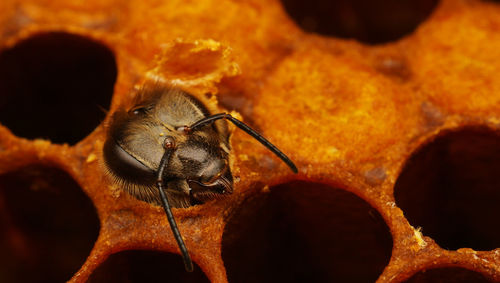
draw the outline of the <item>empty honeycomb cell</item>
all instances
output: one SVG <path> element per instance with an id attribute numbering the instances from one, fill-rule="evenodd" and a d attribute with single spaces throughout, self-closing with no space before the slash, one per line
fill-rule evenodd
<path id="1" fill-rule="evenodd" d="M 325 185 L 300 181 L 296 181 L 271 188 L 269 193 L 256 196 L 243 203 L 240 207 L 229 219 L 223 235 L 222 254 L 227 272 L 229 282 L 374 282 L 382 272 L 391 257 L 392 238 L 388 228 L 379 213 L 363 200 L 352 193 Z"/>
<path id="2" fill-rule="evenodd" d="M 500 214 L 500 180 L 499 176 L 500 160 L 500 134 L 485 128 L 466 128 L 461 130 L 441 134 L 435 140 L 419 149 L 408 161 L 395 186 L 395 196 L 396 202 L 412 225 L 422 227 L 423 234 L 432 238 L 443 248 L 448 249 L 471 248 L 477 250 L 491 250 L 500 247 L 500 227 L 497 222 Z"/>
<path id="3" fill-rule="evenodd" d="M 200 283 L 209 281 L 199 267 L 195 263 L 195 268 L 193 272 L 189 273 L 185 271 L 184 266 L 178 255 L 156 251 L 130 250 L 111 255 L 105 262 L 98 267 L 90 277 L 88 282 L 93 283 L 104 282 L 108 283 L 117 282 L 139 282 L 143 283 L 156 282 L 178 282 L 183 283 L 192 282 Z"/>
<path id="4" fill-rule="evenodd" d="M 388 0 L 380 1 L 358 0 L 354 1 L 342 0 L 331 1 L 325 0 L 304 1 L 294 0 L 282 0 L 284 7 L 292 19 L 301 27 L 306 31 L 318 33 L 324 35 L 345 38 L 351 38 L 365 43 L 374 44 L 394 41 L 414 31 L 418 26 L 422 22 L 431 14 L 438 2 L 437 0 L 430 0 L 420 1 L 416 0 L 408 1 Z"/>
<path id="5" fill-rule="evenodd" d="M 66 33 L 45 33 L 33 36 L 19 43 L 11 48 L 0 51 L 0 119 L 0 123 L 8 127 L 14 134 L 31 139 L 36 138 L 45 138 L 57 143 L 68 143 L 73 144 L 84 138 L 104 119 L 105 113 L 104 108 L 108 110 L 117 74 L 117 69 L 113 53 L 108 48 L 101 44 L 80 36 Z"/>
<path id="6" fill-rule="evenodd" d="M 99 221 L 93 204 L 71 177 L 62 171 L 52 168 L 37 166 L 30 166 L 18 171 L 4 174 L 0 176 L 0 282 L 63 282 L 69 280 L 85 261 L 90 252 L 99 233 Z"/>
<path id="7" fill-rule="evenodd" d="M 456 267 L 443 267 L 420 271 L 404 282 L 409 283 L 425 283 L 429 282 L 440 283 L 468 283 L 472 282 L 477 283 L 483 283 L 494 282 L 489 280 L 484 276 L 480 273 L 472 271 L 467 269 Z"/>

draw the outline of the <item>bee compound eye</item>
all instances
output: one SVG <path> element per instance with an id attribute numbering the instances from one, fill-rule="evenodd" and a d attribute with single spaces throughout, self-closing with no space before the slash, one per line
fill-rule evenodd
<path id="1" fill-rule="evenodd" d="M 107 166 L 113 173 L 121 178 L 129 181 L 133 181 L 139 183 L 150 183 L 154 178 L 154 170 L 149 168 L 131 155 L 115 142 L 109 139 L 105 144 L 103 149 L 105 162 Z"/>

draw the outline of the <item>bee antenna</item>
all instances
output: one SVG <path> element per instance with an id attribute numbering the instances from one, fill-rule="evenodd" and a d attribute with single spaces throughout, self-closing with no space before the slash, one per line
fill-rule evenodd
<path id="1" fill-rule="evenodd" d="M 163 208 L 165 212 L 173 234 L 175 239 L 182 254 L 183 259 L 186 271 L 191 272 L 193 271 L 193 264 L 190 256 L 179 230 L 174 217 L 171 210 L 171 207 L 165 193 L 163 183 L 163 174 L 168 163 L 172 152 L 175 146 L 174 139 L 168 136 L 165 140 L 164 145 L 165 151 L 162 157 L 158 168 L 157 175 L 157 184 Z"/>
<path id="2" fill-rule="evenodd" d="M 230 121 L 239 128 L 241 129 L 254 138 L 266 147 L 277 156 L 286 164 L 287 164 L 294 173 L 298 172 L 296 165 L 282 152 L 274 145 L 257 132 L 241 121 L 233 117 L 229 114 L 225 113 L 221 113 L 206 117 L 196 122 L 190 126 L 190 130 L 194 130 L 202 127 L 217 120 L 222 119 L 226 119 Z"/>

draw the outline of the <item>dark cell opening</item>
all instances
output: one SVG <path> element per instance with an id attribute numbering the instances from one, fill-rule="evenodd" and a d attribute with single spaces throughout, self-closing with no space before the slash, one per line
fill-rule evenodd
<path id="1" fill-rule="evenodd" d="M 431 14 L 439 0 L 413 0 L 409 1 L 393 0 L 372 1 L 368 0 L 313 0 L 309 1 L 293 0 L 282 0 L 283 6 L 292 19 L 302 28 L 307 31 L 318 33 L 322 35 L 344 38 L 352 38 L 362 42 L 372 44 L 383 43 L 397 40 L 413 32 L 418 26 L 422 22 Z"/>
<path id="2" fill-rule="evenodd" d="M 423 228 L 423 234 L 432 238 L 443 248 L 453 250 L 466 247 L 478 250 L 491 250 L 500 247 L 500 227 L 499 223 L 500 207 L 500 134 L 481 128 L 471 128 L 453 132 L 442 135 L 416 152 L 409 160 L 397 181 L 394 192 L 397 205 L 401 208 L 412 226 Z"/>
<path id="3" fill-rule="evenodd" d="M 187 272 L 184 267 L 181 257 L 179 255 L 155 251 L 130 250 L 117 253 L 112 255 L 102 264 L 96 269 L 89 279 L 89 283 L 107 282 L 105 283 L 118 282 L 139 282 L 143 283 L 154 282 L 209 282 L 209 281 L 199 267 L 195 263 L 195 268 L 193 272 Z"/>
<path id="4" fill-rule="evenodd" d="M 472 282 L 477 283 L 483 283 L 494 282 L 487 279 L 480 273 L 469 270 L 463 268 L 455 267 L 448 267 L 444 268 L 438 268 L 421 271 L 417 273 L 410 278 L 403 282 L 410 283 L 426 283 L 430 282 L 437 283 L 468 283 Z"/>
<path id="5" fill-rule="evenodd" d="M 104 109 L 109 109 L 110 102 L 117 74 L 117 69 L 114 55 L 108 48 L 101 44 L 81 36 L 64 33 L 47 33 L 34 36 L 19 43 L 12 48 L 0 51 L 0 123 L 6 126 L 16 135 L 28 138 L 44 138 L 49 139 L 56 143 L 68 143 L 73 144 L 84 138 L 101 122 L 105 115 Z"/>
<path id="6" fill-rule="evenodd" d="M 363 200 L 351 193 L 320 184 L 297 181 L 271 188 L 271 192 L 248 200 L 230 218 L 224 233 L 222 247 L 222 255 L 227 272 L 229 282 L 374 282 L 379 276 L 390 260 L 392 248 L 392 238 L 388 228 L 379 213 Z"/>
<path id="7" fill-rule="evenodd" d="M 0 176 L 0 282 L 64 282 L 70 279 L 81 267 L 90 253 L 99 232 L 99 221 L 94 206 L 75 181 L 64 172 L 57 169 L 37 166 L 31 166 L 18 171 Z"/>

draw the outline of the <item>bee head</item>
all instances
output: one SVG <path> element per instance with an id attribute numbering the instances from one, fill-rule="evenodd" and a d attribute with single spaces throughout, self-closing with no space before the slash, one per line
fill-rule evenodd
<path id="1" fill-rule="evenodd" d="M 119 110 L 114 113 L 110 126 L 108 138 L 104 146 L 104 157 L 107 167 L 113 176 L 125 185 L 125 189 L 140 199 L 159 203 L 159 199 L 155 189 L 156 173 L 159 168 L 160 161 L 165 151 L 166 138 L 176 144 L 171 150 L 170 156 L 162 177 L 166 183 L 167 194 L 172 200 L 173 205 L 183 207 L 201 203 L 214 198 L 221 194 L 232 193 L 233 178 L 229 166 L 229 145 L 226 122 L 222 121 L 192 130 L 190 126 L 209 115 L 208 110 L 200 103 L 186 93 L 178 92 L 171 92 L 158 96 L 153 96 L 149 99 L 141 102 L 127 111 Z"/>

